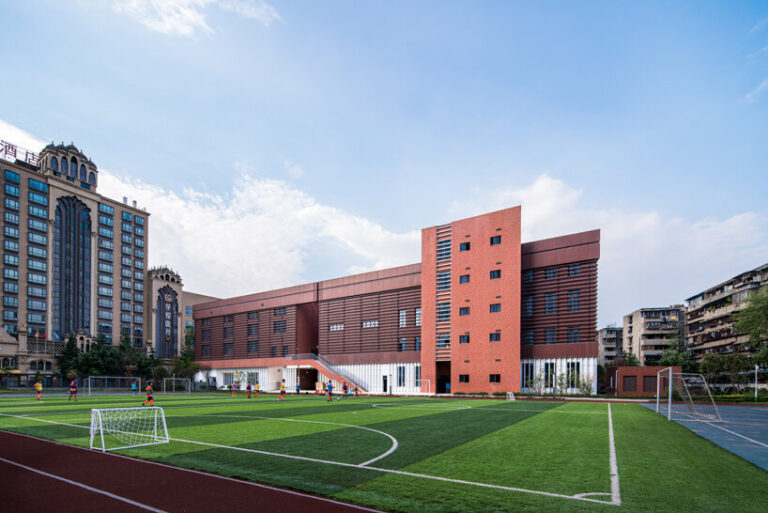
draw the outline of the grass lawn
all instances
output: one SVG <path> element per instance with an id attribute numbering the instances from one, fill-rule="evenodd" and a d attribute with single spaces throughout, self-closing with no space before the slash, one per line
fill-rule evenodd
<path id="1" fill-rule="evenodd" d="M 314 396 L 290 396 L 279 403 L 273 395 L 249 400 L 219 394 L 157 395 L 155 404 L 163 408 L 172 442 L 166 444 L 118 451 L 138 457 L 301 490 L 393 511 L 656 511 L 661 512 L 768 511 L 768 473 L 641 406 L 632 404 L 571 403 L 525 401 L 362 398 L 328 402 Z M 144 397 L 124 395 L 82 396 L 76 404 L 63 397 L 45 397 L 41 404 L 32 398 L 0 398 L 0 428 L 87 447 L 90 408 L 139 406 Z M 619 482 L 612 485 L 609 410 L 612 423 Z"/>

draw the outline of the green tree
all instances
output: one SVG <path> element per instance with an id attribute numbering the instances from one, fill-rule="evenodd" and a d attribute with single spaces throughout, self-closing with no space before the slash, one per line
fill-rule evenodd
<path id="1" fill-rule="evenodd" d="M 63 374 L 67 374 L 71 371 L 77 371 L 80 357 L 80 352 L 74 335 L 70 335 L 67 340 L 61 353 L 55 357 L 59 368 Z"/>
<path id="2" fill-rule="evenodd" d="M 195 333 L 194 326 L 187 326 L 185 329 L 184 344 L 185 342 L 185 349 L 190 348 L 194 354 Z"/>
<path id="3" fill-rule="evenodd" d="M 696 372 L 697 368 L 697 364 L 690 353 L 682 350 L 684 345 L 683 340 L 680 334 L 675 334 L 668 338 L 668 346 L 664 349 L 660 358 L 658 364 L 664 366 L 680 366 L 683 372 Z"/>
<path id="4" fill-rule="evenodd" d="M 738 313 L 735 327 L 737 331 L 746 334 L 750 337 L 749 345 L 754 348 L 760 348 L 768 345 L 768 287 L 764 287 L 759 291 L 752 295 L 747 306 Z"/>
<path id="5" fill-rule="evenodd" d="M 705 354 L 700 363 L 700 373 L 706 376 L 707 381 L 711 383 L 711 377 L 716 374 L 722 372 L 723 368 L 722 356 L 718 354 Z"/>
<path id="6" fill-rule="evenodd" d="M 742 379 L 742 372 L 749 369 L 750 366 L 749 359 L 746 355 L 739 353 L 732 353 L 723 356 L 721 359 L 723 372 L 727 373 L 731 384 L 731 388 L 734 392 L 738 391 L 738 385 Z"/>
<path id="7" fill-rule="evenodd" d="M 623 351 L 621 361 L 620 359 L 619 365 L 628 366 L 640 366 L 639 359 L 631 352 Z"/>

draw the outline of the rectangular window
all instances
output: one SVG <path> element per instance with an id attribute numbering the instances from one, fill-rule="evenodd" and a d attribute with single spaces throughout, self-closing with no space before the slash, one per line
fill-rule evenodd
<path id="1" fill-rule="evenodd" d="M 420 336 L 416 336 L 414 340 L 414 348 L 416 351 L 420 351 L 421 349 L 421 340 Z"/>
<path id="2" fill-rule="evenodd" d="M 98 298 L 98 306 L 104 308 L 112 308 L 113 306 L 113 302 L 111 299 L 105 298 Z"/>
<path id="3" fill-rule="evenodd" d="M 107 251 L 99 250 L 98 255 L 99 259 L 105 260 L 108 261 L 113 261 L 113 254 Z"/>
<path id="4" fill-rule="evenodd" d="M 551 362 L 546 362 L 544 365 L 544 386 L 548 388 L 553 388 L 555 381 L 555 363 Z"/>
<path id="5" fill-rule="evenodd" d="M 234 319 L 233 315 L 226 315 L 224 316 L 223 317 L 223 322 L 226 323 L 232 323 Z"/>
<path id="6" fill-rule="evenodd" d="M 233 338 L 234 330 L 233 326 L 223 327 L 223 338 L 227 339 L 228 338 Z"/>
<path id="7" fill-rule="evenodd" d="M 547 294 L 545 297 L 545 314 L 552 314 L 556 313 L 556 294 Z"/>
<path id="8" fill-rule="evenodd" d="M 5 184 L 5 192 L 6 194 L 11 196 L 18 197 L 20 196 L 20 192 L 19 187 L 8 184 Z"/>
<path id="9" fill-rule="evenodd" d="M 100 322 L 97 324 L 97 328 L 99 332 L 110 333 L 112 333 L 112 324 L 108 323 L 102 323 Z"/>
<path id="10" fill-rule="evenodd" d="M 132 251 L 130 246 L 125 245 L 121 245 L 121 250 L 122 254 L 129 255 L 131 255 Z"/>
<path id="11" fill-rule="evenodd" d="M 459 377 L 459 382 L 462 383 L 470 383 L 469 374 L 460 374 Z"/>
<path id="12" fill-rule="evenodd" d="M 501 304 L 499 303 L 493 303 L 495 304 L 490 304 L 490 313 L 496 313 L 501 312 Z"/>
<path id="13" fill-rule="evenodd" d="M 110 275 L 103 274 L 99 274 L 98 277 L 98 282 L 104 284 L 112 285 L 113 283 L 113 277 Z"/>
<path id="14" fill-rule="evenodd" d="M 549 328 L 545 330 L 545 343 L 549 344 L 553 344 L 556 343 L 556 329 L 550 328 Z"/>
<path id="15" fill-rule="evenodd" d="M 232 343 L 224 343 L 223 346 L 223 354 L 226 355 L 233 355 L 234 353 L 234 344 Z"/>
<path id="16" fill-rule="evenodd" d="M 568 312 L 575 312 L 580 310 L 580 290 L 573 291 L 568 291 Z"/>
<path id="17" fill-rule="evenodd" d="M 145 290 L 144 289 L 143 283 L 139 282 L 135 282 L 134 285 L 134 290 L 141 291 Z"/>
<path id="18" fill-rule="evenodd" d="M 5 207 L 8 209 L 18 211 L 20 208 L 20 204 L 18 200 L 15 200 L 11 198 L 5 198 Z"/>
<path id="19" fill-rule="evenodd" d="M 253 341 L 248 341 L 247 345 L 247 349 L 248 353 L 258 353 L 259 351 L 259 341 L 255 340 L 251 340 Z"/>
<path id="20" fill-rule="evenodd" d="M 144 240 L 140 238 L 136 237 L 134 241 L 135 246 L 140 247 L 144 247 Z"/>
<path id="21" fill-rule="evenodd" d="M 286 333 L 287 329 L 287 324 L 286 320 L 276 320 L 273 324 L 273 333 L 276 334 Z"/>
<path id="22" fill-rule="evenodd" d="M 134 293 L 133 296 L 134 301 L 139 302 L 143 302 L 143 294 L 139 293 Z"/>
<path id="23" fill-rule="evenodd" d="M 570 388 L 577 388 L 579 384 L 580 368 L 580 362 L 568 362 L 567 367 L 566 378 L 567 386 Z"/>
<path id="24" fill-rule="evenodd" d="M 329 327 L 329 331 L 343 331 L 344 329 L 344 324 L 342 323 L 338 323 L 334 324 L 330 324 Z"/>
<path id="25" fill-rule="evenodd" d="M 623 392 L 637 392 L 637 376 L 623 376 Z"/>
<path id="26" fill-rule="evenodd" d="M 421 326 L 422 324 L 422 314 L 421 309 L 420 307 L 415 309 L 415 326 Z"/>
<path id="27" fill-rule="evenodd" d="M 437 322 L 449 322 L 451 317 L 450 314 L 450 303 L 437 303 Z"/>
<path id="28" fill-rule="evenodd" d="M 534 316 L 534 296 L 527 296 L 523 298 L 523 316 Z"/>
<path id="29" fill-rule="evenodd" d="M 490 279 L 499 279 L 501 276 L 501 270 L 494 270 L 490 271 Z"/>
<path id="30" fill-rule="evenodd" d="M 18 269 L 6 268 L 4 270 L 4 277 L 8 279 L 18 279 Z"/>
<path id="31" fill-rule="evenodd" d="M 29 181 L 29 188 L 32 189 L 45 193 L 49 192 L 48 191 L 48 184 L 42 182 L 35 179 L 30 178 Z"/>
<path id="32" fill-rule="evenodd" d="M 5 169 L 5 179 L 12 182 L 17 183 L 21 182 L 20 181 L 20 177 L 18 173 Z"/>
<path id="33" fill-rule="evenodd" d="M 109 240 L 103 239 L 99 239 L 98 246 L 103 249 L 112 250 L 114 246 L 113 242 Z"/>
<path id="34" fill-rule="evenodd" d="M 36 246 L 28 246 L 28 254 L 31 256 L 41 258 L 47 258 L 47 249 L 38 247 Z"/>
<path id="35" fill-rule="evenodd" d="M 578 327 L 569 327 L 568 330 L 568 343 L 578 343 L 579 341 L 579 334 L 580 328 Z"/>
<path id="36" fill-rule="evenodd" d="M 18 293 L 19 287 L 18 288 L 18 283 L 14 282 L 4 282 L 3 287 L 4 292 L 14 293 Z M 43 292 L 42 297 L 46 297 L 45 291 L 43 288 Z"/>
<path id="37" fill-rule="evenodd" d="M 28 224 L 29 228 L 37 230 L 42 232 L 46 232 L 47 234 L 47 225 L 45 222 L 39 221 L 40 220 L 30 218 L 29 220 L 28 218 Z"/>
<path id="38" fill-rule="evenodd" d="M 143 226 L 144 224 L 144 218 L 140 216 L 136 215 L 135 217 L 134 215 L 134 220 L 137 225 Z"/>
<path id="39" fill-rule="evenodd" d="M 405 385 L 405 367 L 403 366 L 398 366 L 397 369 L 397 386 L 400 387 L 404 387 Z"/>
<path id="40" fill-rule="evenodd" d="M 47 264 L 45 261 L 30 259 L 28 261 L 28 268 L 34 270 L 45 272 L 47 271 Z"/>
<path id="41" fill-rule="evenodd" d="M 569 267 L 569 276 L 576 276 L 580 274 L 580 266 L 579 262 L 574 264 L 570 264 Z"/>
<path id="42" fill-rule="evenodd" d="M 143 261 L 139 260 L 135 260 L 134 263 L 134 267 L 138 269 L 144 269 L 144 265 Z"/>
<path id="43" fill-rule="evenodd" d="M 112 320 L 113 318 L 113 314 L 111 311 L 107 311 L 99 310 L 98 313 L 98 317 L 99 319 L 108 320 Z"/>
<path id="44" fill-rule="evenodd" d="M 250 311 L 252 312 L 248 312 L 247 317 L 248 320 L 257 320 L 258 322 L 259 316 L 259 312 L 257 311 Z"/>
<path id="45" fill-rule="evenodd" d="M 374 328 L 379 326 L 379 321 L 377 320 L 373 320 L 369 321 L 363 321 L 362 324 L 362 328 Z"/>
<path id="46" fill-rule="evenodd" d="M 496 342 L 500 341 L 501 334 L 500 333 L 500 332 L 489 333 L 489 341 L 494 342 Z"/>
<path id="47" fill-rule="evenodd" d="M 137 313 L 143 313 L 143 305 L 138 303 L 133 305 L 133 311 Z"/>
<path id="48" fill-rule="evenodd" d="M 193 307 L 191 306 L 185 306 L 185 315 L 188 316 L 193 316 Z"/>
<path id="49" fill-rule="evenodd" d="M 501 243 L 501 237 L 502 236 L 498 235 L 490 238 L 490 246 L 502 244 Z"/>
<path id="50" fill-rule="evenodd" d="M 401 327 L 406 327 L 407 323 L 407 314 L 405 309 L 400 309 L 398 315 L 398 326 Z"/>
<path id="51" fill-rule="evenodd" d="M 113 297 L 113 292 L 112 288 L 99 286 L 98 289 L 98 294 L 111 297 L 112 295 Z"/>
<path id="52" fill-rule="evenodd" d="M 459 315 L 462 316 L 464 316 L 469 315 L 470 311 L 470 307 L 460 307 L 459 311 Z"/>
<path id="53" fill-rule="evenodd" d="M 144 236 L 144 229 L 138 226 L 137 225 L 134 229 L 135 236 L 136 235 L 142 237 Z"/>
<path id="54" fill-rule="evenodd" d="M 287 345 L 283 345 L 282 348 L 282 356 L 284 357 L 288 355 L 289 351 L 289 346 Z"/>
<path id="55" fill-rule="evenodd" d="M 132 259 L 129 257 L 123 256 L 122 258 L 121 256 L 121 261 L 122 265 L 131 266 L 132 262 Z"/>
<path id="56" fill-rule="evenodd" d="M 131 235 L 122 234 L 121 238 L 122 242 L 126 244 L 130 244 L 132 243 L 132 239 Z"/>
<path id="57" fill-rule="evenodd" d="M 133 276 L 134 280 L 143 280 L 144 276 L 142 271 L 134 271 Z"/>
<path id="58" fill-rule="evenodd" d="M 38 314 L 28 313 L 27 315 L 28 323 L 43 324 L 45 324 L 46 320 L 46 318 L 44 314 Z"/>
<path id="59" fill-rule="evenodd" d="M 127 223 L 123 222 L 121 226 L 123 231 L 131 232 L 132 230 L 132 225 L 129 223 Z"/>
<path id="60" fill-rule="evenodd" d="M 114 208 L 111 206 L 104 204 L 100 203 L 99 206 L 99 211 L 107 214 L 112 215 L 114 214 Z"/>
<path id="61" fill-rule="evenodd" d="M 460 243 L 460 252 L 467 251 L 471 250 L 470 249 L 470 242 L 462 242 L 464 243 Z"/>
<path id="62" fill-rule="evenodd" d="M 278 307 L 280 308 L 275 308 L 273 311 L 273 316 L 283 316 L 287 315 L 287 308 L 285 307 Z"/>
<path id="63" fill-rule="evenodd" d="M 201 339 L 204 341 L 209 341 L 211 338 L 211 330 L 209 329 L 203 329 L 201 332 Z"/>
<path id="64" fill-rule="evenodd" d="M 48 283 L 47 282 L 47 275 L 29 272 L 28 273 L 27 279 L 29 283 L 44 284 Z"/>
<path id="65" fill-rule="evenodd" d="M 643 392 L 649 392 L 654 393 L 656 392 L 657 380 L 655 376 L 643 376 Z"/>
<path id="66" fill-rule="evenodd" d="M 126 221 L 131 222 L 133 219 L 133 217 L 131 213 L 124 211 L 122 213 L 122 219 Z"/>
<path id="67" fill-rule="evenodd" d="M 461 275 L 460 278 L 460 283 L 469 283 L 470 281 L 470 275 L 468 274 L 466 275 Z"/>
<path id="68" fill-rule="evenodd" d="M 102 236 L 110 238 L 113 238 L 113 231 L 112 229 L 101 226 L 100 225 L 98 231 L 101 236 Z"/>
<path id="69" fill-rule="evenodd" d="M 450 343 L 450 335 L 448 334 L 438 334 L 437 337 L 437 347 L 440 348 L 445 348 L 449 347 Z"/>
<path id="70" fill-rule="evenodd" d="M 533 345 L 534 341 L 534 330 L 526 330 L 523 335 L 523 344 L 526 345 Z"/>
<path id="71" fill-rule="evenodd" d="M 489 382 L 492 383 L 500 383 L 500 374 L 490 374 L 489 377 Z"/>
<path id="72" fill-rule="evenodd" d="M 47 210 L 33 205 L 29 205 L 29 214 L 33 216 L 45 219 L 47 219 Z"/>
<path id="73" fill-rule="evenodd" d="M 201 348 L 201 355 L 204 356 L 210 356 L 211 352 L 210 347 L 210 345 L 202 345 Z"/>
<path id="74" fill-rule="evenodd" d="M 407 350 L 407 339 L 404 337 L 400 337 L 398 343 L 398 351 L 403 352 Z"/>
<path id="75" fill-rule="evenodd" d="M 134 314 L 133 319 L 134 324 L 143 324 L 143 316 L 141 315 L 135 315 Z"/>
<path id="76" fill-rule="evenodd" d="M 545 270 L 545 279 L 555 279 L 557 276 L 557 269 L 554 267 L 550 267 Z"/>
<path id="77" fill-rule="evenodd" d="M 3 319 L 6 321 L 17 321 L 18 319 L 18 315 L 17 311 L 8 310 L 4 310 L 3 313 Z"/>
<path id="78" fill-rule="evenodd" d="M 8 226 L 4 226 L 4 231 L 5 235 L 9 237 L 18 238 L 19 234 L 19 229 L 14 227 Z"/>
<path id="79" fill-rule="evenodd" d="M 16 297 L 8 296 L 4 296 L 3 299 L 3 305 L 5 306 L 14 307 L 18 307 L 18 298 Z"/>
<path id="80" fill-rule="evenodd" d="M 437 242 L 437 261 L 444 261 L 450 259 L 451 241 L 452 240 L 448 239 Z"/>
<path id="81" fill-rule="evenodd" d="M 257 324 L 249 324 L 247 330 L 247 334 L 249 337 L 258 336 L 259 332 L 259 325 Z"/>
<path id="82" fill-rule="evenodd" d="M 273 357 L 277 357 L 277 346 L 272 346 L 271 349 L 271 356 Z"/>
<path id="83" fill-rule="evenodd" d="M 104 215 L 99 215 L 98 219 L 100 224 L 102 224 L 106 226 L 111 227 L 115 224 L 112 218 Z"/>
<path id="84" fill-rule="evenodd" d="M 5 254 L 4 257 L 4 263 L 7 265 L 13 265 L 18 266 L 19 262 L 19 258 L 17 255 L 9 254 Z"/>
<path id="85" fill-rule="evenodd" d="M 459 336 L 459 343 L 462 344 L 466 344 L 470 342 L 470 335 L 468 334 L 463 334 Z"/>
<path id="86" fill-rule="evenodd" d="M 19 223 L 19 215 L 11 212 L 5 212 L 4 216 L 4 220 L 9 223 L 18 225 Z"/>
<path id="87" fill-rule="evenodd" d="M 526 283 L 530 283 L 534 281 L 534 274 L 533 270 L 527 270 L 523 271 L 523 282 Z"/>
<path id="88" fill-rule="evenodd" d="M 34 192 L 30 191 L 29 194 L 29 201 L 35 203 L 37 203 L 41 205 L 46 206 L 48 205 L 48 200 L 47 196 Z"/>
<path id="89" fill-rule="evenodd" d="M 144 250 L 139 248 L 136 248 L 134 251 L 134 256 L 137 258 L 144 258 Z M 129 250 L 131 249 L 129 248 L 128 248 Z M 130 255 L 130 250 L 129 253 Z"/>
<path id="90" fill-rule="evenodd" d="M 28 235 L 28 241 L 34 243 L 42 245 L 47 245 L 47 237 L 46 235 L 42 235 L 37 233 L 29 232 Z"/>
<path id="91" fill-rule="evenodd" d="M 449 270 L 444 272 L 437 272 L 437 291 L 444 290 L 450 290 L 450 284 L 451 274 Z"/>

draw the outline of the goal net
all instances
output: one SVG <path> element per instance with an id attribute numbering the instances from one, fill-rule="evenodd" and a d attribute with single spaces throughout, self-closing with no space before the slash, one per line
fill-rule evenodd
<path id="1" fill-rule="evenodd" d="M 100 392 L 129 392 L 133 391 L 137 393 L 141 391 L 141 378 L 130 376 L 88 376 L 85 383 L 88 396 L 89 395 Z"/>
<path id="2" fill-rule="evenodd" d="M 169 439 L 163 410 L 159 407 L 137 407 L 131 408 L 91 409 L 90 438 L 90 448 L 95 448 L 106 451 L 144 446 L 164 443 L 168 443 Z"/>
<path id="3" fill-rule="evenodd" d="M 165 393 L 171 393 L 175 392 L 186 393 L 191 393 L 192 387 L 192 380 L 189 378 L 164 378 L 162 392 Z"/>
<path id="4" fill-rule="evenodd" d="M 657 384 L 656 411 L 671 420 L 718 422 L 723 421 L 705 378 L 701 374 L 673 372 L 671 367 L 657 372 Z"/>
<path id="5" fill-rule="evenodd" d="M 513 392 L 507 392 L 506 395 L 506 399 L 508 400 L 512 400 L 512 401 L 516 400 L 515 396 Z"/>

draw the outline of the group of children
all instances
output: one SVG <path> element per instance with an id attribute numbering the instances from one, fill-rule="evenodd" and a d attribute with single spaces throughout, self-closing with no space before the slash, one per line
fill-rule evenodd
<path id="1" fill-rule="evenodd" d="M 334 388 L 332 382 L 329 381 L 325 386 L 325 394 L 327 397 L 327 402 L 333 401 L 333 390 Z M 345 381 L 342 385 L 342 396 L 336 398 L 338 399 L 350 397 L 350 389 Z M 359 397 L 359 390 L 356 385 L 352 391 L 355 397 Z"/>

